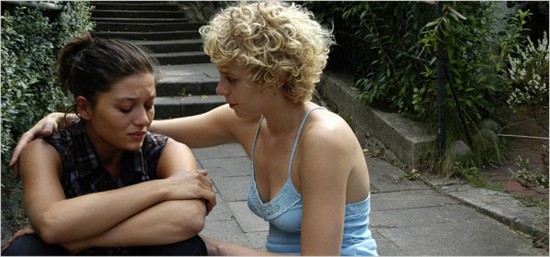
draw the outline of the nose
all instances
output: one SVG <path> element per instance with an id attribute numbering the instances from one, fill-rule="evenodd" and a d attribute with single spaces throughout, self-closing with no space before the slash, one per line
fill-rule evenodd
<path id="1" fill-rule="evenodd" d="M 229 88 L 226 82 L 222 79 L 220 79 L 216 87 L 216 92 L 219 96 L 220 95 L 224 96 L 229 94 Z"/>
<path id="2" fill-rule="evenodd" d="M 136 111 L 136 116 L 134 119 L 134 124 L 137 126 L 148 126 L 150 123 L 154 114 L 154 107 L 151 108 L 153 109 L 148 110 L 145 108 L 138 108 L 137 113 Z"/>

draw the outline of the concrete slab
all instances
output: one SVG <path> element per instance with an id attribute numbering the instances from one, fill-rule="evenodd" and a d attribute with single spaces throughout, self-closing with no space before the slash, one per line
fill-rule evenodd
<path id="1" fill-rule="evenodd" d="M 229 159 L 225 158 L 215 159 L 210 159 L 200 160 L 201 167 L 209 171 L 209 176 L 215 179 L 219 178 L 228 177 L 240 176 L 247 175 L 251 175 L 250 161 L 248 157 L 236 157 Z"/>
<path id="2" fill-rule="evenodd" d="M 235 219 L 241 227 L 245 233 L 254 232 L 267 232 L 269 229 L 269 225 L 268 223 L 251 212 L 247 205 L 247 201 L 236 201 L 234 202 L 227 202 L 227 205 L 234 215 Z"/>
<path id="3" fill-rule="evenodd" d="M 265 245 L 267 241 L 268 232 L 266 231 L 262 232 L 253 232 L 247 233 L 245 234 L 250 244 L 253 248 L 261 250 L 266 251 Z"/>
<path id="4" fill-rule="evenodd" d="M 549 228 L 548 224 L 549 216 L 548 210 L 535 206 L 531 207 L 527 207 L 520 201 L 512 197 L 508 194 L 502 192 L 473 187 L 469 185 L 449 185 L 441 188 L 444 192 L 478 209 L 484 213 L 509 226 L 525 233 L 533 235 L 547 244 L 548 244 L 548 232 Z"/>
<path id="5" fill-rule="evenodd" d="M 232 158 L 235 157 L 246 157 L 248 156 L 241 145 L 237 143 L 227 144 L 213 147 L 205 148 L 193 148 L 192 150 L 196 158 L 200 161 L 208 159 Z"/>
<path id="6" fill-rule="evenodd" d="M 250 176 L 240 176 L 236 177 L 226 177 L 218 179 L 212 179 L 223 200 L 227 202 L 242 201 L 246 201 L 248 192 L 248 187 L 250 180 Z"/>
<path id="7" fill-rule="evenodd" d="M 232 212 L 229 208 L 226 203 L 219 195 L 220 194 L 216 194 L 216 201 L 217 201 L 216 205 L 212 211 L 206 216 L 206 220 L 207 224 L 216 221 L 230 220 L 234 220 L 234 216 Z"/>
<path id="8" fill-rule="evenodd" d="M 396 210 L 398 209 L 434 207 L 451 205 L 461 203 L 458 201 L 445 195 L 426 188 L 425 190 L 418 190 L 394 192 L 382 193 L 373 194 L 371 201 L 371 208 L 373 211 Z"/>
<path id="9" fill-rule="evenodd" d="M 205 227 L 201 233 L 201 235 L 205 235 L 213 238 L 235 243 L 246 246 L 251 247 L 255 246 L 256 244 L 253 245 L 248 239 L 245 234 L 242 230 L 237 222 L 233 219 L 231 220 L 211 221 L 207 222 Z"/>
<path id="10" fill-rule="evenodd" d="M 412 181 L 405 178 L 407 174 L 398 168 L 390 165 L 386 162 L 384 162 L 379 159 L 369 159 L 368 162 L 369 172 L 372 190 L 373 194 L 381 192 L 386 192 L 406 190 L 425 189 L 429 187 L 421 181 Z"/>
<path id="11" fill-rule="evenodd" d="M 527 238 L 522 236 L 491 219 L 487 218 L 483 219 L 465 220 L 458 223 L 444 223 L 426 224 L 422 226 L 401 227 L 391 228 L 378 228 L 377 230 L 385 238 L 391 240 L 392 244 L 398 247 L 400 251 L 405 252 L 407 256 L 471 256 L 506 256 L 529 255 L 541 255 L 543 251 L 531 247 L 531 241 Z"/>
<path id="12" fill-rule="evenodd" d="M 448 206 L 426 207 L 399 209 L 392 209 L 380 211 L 373 211 L 371 215 L 371 228 L 396 228 L 417 227 L 428 226 L 437 224 L 452 223 L 460 223 L 466 220 L 486 219 L 486 218 L 470 208 L 460 205 L 452 205 Z"/>

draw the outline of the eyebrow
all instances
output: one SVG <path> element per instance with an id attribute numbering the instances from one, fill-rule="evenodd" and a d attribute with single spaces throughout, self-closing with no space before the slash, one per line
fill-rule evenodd
<path id="1" fill-rule="evenodd" d="M 133 101 L 139 98 L 139 97 L 130 96 L 127 96 L 123 97 L 117 98 L 114 100 L 121 101 Z M 154 94 L 147 99 L 157 98 L 156 97 L 156 91 L 155 94 Z"/>

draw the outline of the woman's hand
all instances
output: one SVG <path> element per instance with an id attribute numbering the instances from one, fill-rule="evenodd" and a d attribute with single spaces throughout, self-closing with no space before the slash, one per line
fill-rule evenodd
<path id="1" fill-rule="evenodd" d="M 214 194 L 212 182 L 207 176 L 207 170 L 196 170 L 194 171 L 185 171 L 179 172 L 165 179 L 165 184 L 164 189 L 166 189 L 168 194 L 168 199 L 175 200 L 198 199 L 203 199 L 205 202 L 207 210 L 207 214 L 212 210 L 216 203 L 215 192 Z"/>
<path id="2" fill-rule="evenodd" d="M 56 112 L 58 113 L 51 113 L 42 119 L 38 122 L 29 130 L 23 134 L 13 152 L 9 165 L 9 167 L 14 169 L 14 174 L 15 178 L 19 178 L 18 161 L 21 153 L 24 147 L 30 142 L 34 139 L 35 135 L 41 134 L 47 137 L 52 135 L 56 131 L 60 128 L 64 128 L 67 124 L 79 118 L 75 115 L 66 115 L 63 113 Z M 62 119 L 66 116 L 67 120 Z"/>

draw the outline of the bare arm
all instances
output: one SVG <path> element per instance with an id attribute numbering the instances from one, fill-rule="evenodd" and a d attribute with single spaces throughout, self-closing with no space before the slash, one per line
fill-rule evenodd
<path id="1" fill-rule="evenodd" d="M 50 136 L 53 132 L 57 130 L 58 126 L 63 127 L 67 124 L 77 120 L 79 118 L 73 114 L 67 114 L 56 112 L 48 115 L 42 119 L 29 130 L 22 135 L 18 142 L 18 143 L 13 152 L 10 160 L 9 167 L 14 168 L 14 174 L 15 178 L 19 177 L 18 161 L 22 151 L 26 145 L 30 143 L 33 139 L 35 135 L 39 134 L 43 134 L 45 136 Z"/>
<path id="2" fill-rule="evenodd" d="M 96 237 L 74 243 L 65 245 L 71 252 L 93 247 L 106 247 L 169 244 L 185 240 L 197 235 L 204 227 L 206 213 L 210 211 L 215 204 L 215 196 L 213 190 L 207 199 L 166 201 L 158 204 L 137 214 Z M 157 167 L 157 171 L 160 178 L 166 178 L 172 176 L 182 176 L 178 173 L 195 173 L 196 165 L 196 161 L 190 149 L 186 146 L 171 139 L 170 138 L 163 151 Z M 206 177 L 206 171 L 200 171 L 207 183 L 211 186 L 210 182 Z M 177 172 L 182 169 L 185 172 Z M 151 235 L 155 235 L 152 239 Z"/>
<path id="3" fill-rule="evenodd" d="M 243 127 L 250 122 L 237 117 L 233 110 L 227 104 L 218 107 L 210 111 L 200 115 L 163 120 L 154 120 L 150 128 L 151 131 L 169 136 L 180 142 L 182 142 L 192 148 L 196 148 L 209 147 L 238 141 L 242 143 L 243 137 Z M 255 123 L 257 119 L 251 122 Z"/>
<path id="4" fill-rule="evenodd" d="M 238 141 L 245 146 L 249 144 L 243 144 L 243 140 L 248 140 L 247 134 L 243 134 L 243 124 L 250 122 L 254 125 L 258 119 L 247 121 L 238 118 L 227 104 L 216 108 L 206 113 L 198 115 L 164 120 L 154 120 L 150 127 L 150 131 L 160 134 L 166 135 L 193 148 L 209 147 Z M 61 113 L 52 113 L 42 119 L 29 130 L 23 134 L 12 154 L 9 166 L 15 170 L 14 176 L 19 178 L 19 172 L 18 163 L 22 150 L 33 140 L 34 136 L 41 133 L 48 136 L 59 127 L 64 127 L 66 124 L 79 118 L 75 114 L 70 114 L 64 120 L 65 114 Z"/>
<path id="5" fill-rule="evenodd" d="M 303 255 L 340 255 L 342 241 L 345 216 L 346 190 L 351 167 L 351 153 L 348 140 L 336 137 L 342 135 L 342 131 L 337 127 L 329 129 L 321 130 L 314 129 L 305 135 L 302 147 L 302 163 L 298 170 L 301 171 L 301 191 L 303 199 L 303 208 L 301 242 L 301 250 Z"/>
<path id="6" fill-rule="evenodd" d="M 23 150 L 21 162 L 21 169 L 23 181 L 25 206 L 30 220 L 33 227 L 43 240 L 50 243 L 65 243 L 79 241 L 97 236 L 111 229 L 116 225 L 145 210 L 162 202 L 176 200 L 199 199 L 206 199 L 210 201 L 214 195 L 211 189 L 211 185 L 207 178 L 199 173 L 179 172 L 168 178 L 146 182 L 114 190 L 86 195 L 66 200 L 59 179 L 59 173 L 61 169 L 61 161 L 56 151 L 49 145 L 42 140 L 34 140 Z"/>

